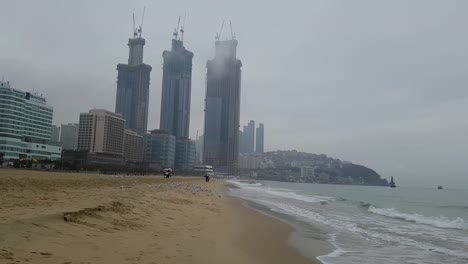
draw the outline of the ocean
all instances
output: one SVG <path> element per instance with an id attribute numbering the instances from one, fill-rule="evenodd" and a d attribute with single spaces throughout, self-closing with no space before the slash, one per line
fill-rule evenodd
<path id="1" fill-rule="evenodd" d="M 231 194 L 259 205 L 277 215 L 283 215 L 285 220 L 291 217 L 324 231 L 327 239 L 336 248 L 330 254 L 318 257 L 325 264 L 382 263 L 409 263 L 413 264 L 468 263 L 468 190 L 432 189 L 399 187 L 395 188 L 383 187 L 336 185 L 258 181 L 243 181 L 233 180 L 228 182 L 237 187 L 230 189 Z M 298 248 L 306 255 L 308 248 L 306 239 Z"/>

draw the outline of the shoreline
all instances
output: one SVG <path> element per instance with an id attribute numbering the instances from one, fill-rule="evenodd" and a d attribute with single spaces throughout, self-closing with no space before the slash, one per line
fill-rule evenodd
<path id="1" fill-rule="evenodd" d="M 288 245 L 298 251 L 298 253 L 318 263 L 323 263 L 318 257 L 329 255 L 337 249 L 328 241 L 328 233 L 322 229 L 314 225 L 300 220 L 295 217 L 271 210 L 267 207 L 261 204 L 234 196 L 236 198 L 242 201 L 242 205 L 259 213 L 288 225 L 291 229 L 288 239 Z"/>
<path id="2" fill-rule="evenodd" d="M 86 263 L 122 264 L 145 263 L 153 264 L 190 263 L 243 263 L 247 264 L 320 263 L 304 256 L 288 242 L 295 232 L 293 226 L 245 205 L 241 199 L 226 195 L 225 181 L 217 180 L 206 184 L 201 177 L 177 177 L 166 179 L 156 176 L 111 176 L 92 174 L 78 174 L 41 172 L 16 169 L 1 169 L 0 174 L 0 263 L 28 262 L 41 264 Z"/>

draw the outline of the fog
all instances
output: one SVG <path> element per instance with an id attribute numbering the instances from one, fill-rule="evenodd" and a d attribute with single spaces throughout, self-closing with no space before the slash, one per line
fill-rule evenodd
<path id="1" fill-rule="evenodd" d="M 82 1 L 45 0 L 39 1 L 0 1 L 0 74 L 16 88 L 43 94 L 54 108 L 54 124 L 78 122 L 79 113 L 95 107 L 115 110 L 117 64 L 128 62 L 128 38 L 132 36 L 132 12 L 136 13 L 138 24 L 144 5 L 146 10 L 143 32 L 146 41 L 144 62 L 152 65 L 148 129 L 159 128 L 162 66 L 162 51 L 169 48 L 178 17 L 187 14 L 184 42 L 187 49 L 194 52 L 192 86 L 191 136 L 202 133 L 206 67 L 206 61 L 214 57 L 214 39 L 223 19 L 231 20 L 238 42 L 237 57 L 243 61 L 242 74 L 241 127 L 251 119 L 265 124 L 265 147 L 267 151 L 293 149 L 327 155 L 367 166 L 389 179 L 392 174 L 400 185 L 468 187 L 468 167 L 464 164 L 468 153 L 468 66 L 467 1 L 413 0 L 376 1 L 372 0 L 338 1 L 329 0 L 257 1 L 240 0 L 236 1 L 126 1 L 122 0 Z M 226 24 L 221 39 L 231 36 Z"/>

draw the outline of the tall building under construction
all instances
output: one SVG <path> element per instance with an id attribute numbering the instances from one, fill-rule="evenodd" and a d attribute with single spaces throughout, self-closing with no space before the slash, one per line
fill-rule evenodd
<path id="1" fill-rule="evenodd" d="M 237 167 L 237 163 L 239 154 L 239 125 L 240 105 L 241 83 L 241 71 L 242 63 L 236 56 L 236 51 L 238 42 L 234 37 L 230 40 L 220 41 L 218 37 L 215 43 L 215 57 L 207 62 L 207 68 L 205 110 L 204 139 L 204 146 L 203 159 L 205 164 L 213 165 L 216 170 L 228 173 L 234 172 Z"/>
<path id="2" fill-rule="evenodd" d="M 163 57 L 164 61 L 163 66 L 162 91 L 160 121 L 160 128 L 179 138 L 189 138 L 190 115 L 191 93 L 192 61 L 194 54 L 186 49 L 183 44 L 183 36 L 179 39 L 176 31 L 172 40 L 172 46 L 170 51 L 163 51 Z M 183 30 L 180 32 L 183 34 Z"/>
<path id="3" fill-rule="evenodd" d="M 149 92 L 151 66 L 143 63 L 143 50 L 145 43 L 145 39 L 141 37 L 142 29 L 141 25 L 137 30 L 134 25 L 133 38 L 130 38 L 128 43 L 129 49 L 129 55 L 128 64 L 118 64 L 117 67 L 118 74 L 117 83 L 117 91 L 115 112 L 121 114 L 125 121 L 126 128 L 134 131 L 141 135 L 145 134 L 147 132 Z"/>

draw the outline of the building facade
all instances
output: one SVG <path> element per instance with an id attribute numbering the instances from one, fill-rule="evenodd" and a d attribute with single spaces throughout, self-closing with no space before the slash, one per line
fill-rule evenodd
<path id="1" fill-rule="evenodd" d="M 89 111 L 89 113 L 81 113 L 79 121 L 78 138 L 77 150 L 86 151 L 93 153 L 105 153 L 113 155 L 123 156 L 123 145 L 124 139 L 125 121 L 121 115 L 102 109 L 94 109 Z"/>
<path id="2" fill-rule="evenodd" d="M 260 122 L 259 127 L 256 128 L 256 145 L 255 152 L 258 153 L 264 153 L 264 124 Z"/>
<path id="3" fill-rule="evenodd" d="M 62 124 L 60 130 L 61 131 L 60 136 L 60 143 L 62 144 L 62 148 L 65 150 L 77 150 L 78 134 L 79 124 L 75 123 L 70 123 L 68 124 Z"/>
<path id="4" fill-rule="evenodd" d="M 174 168 L 175 162 L 176 141 L 176 137 L 170 134 L 166 131 L 157 129 L 159 130 L 150 130 L 149 133 L 144 136 L 145 147 L 144 154 L 144 161 L 151 164 L 158 164 L 162 168 Z"/>
<path id="5" fill-rule="evenodd" d="M 242 140 L 239 144 L 240 144 L 240 153 L 245 154 L 255 153 L 255 123 L 252 119 L 248 124 L 248 125 L 243 127 Z"/>
<path id="6" fill-rule="evenodd" d="M 60 159 L 61 155 L 61 147 L 59 143 L 51 141 L 51 134 L 53 114 L 53 108 L 46 103 L 46 98 L 35 94 L 18 90 L 12 88 L 9 82 L 2 82 L 0 84 L 0 152 L 4 153 L 4 160 L 19 159 L 34 159 L 41 160 L 48 159 L 53 160 Z"/>
<path id="7" fill-rule="evenodd" d="M 214 59 L 207 62 L 207 77 L 205 107 L 204 141 L 203 160 L 205 164 L 213 165 L 216 171 L 232 172 L 236 169 L 239 153 L 239 127 L 240 105 L 241 81 L 241 70 L 242 64 L 240 60 L 236 58 L 237 40 L 233 39 L 232 40 L 220 41 L 215 41 L 215 55 Z"/>
<path id="8" fill-rule="evenodd" d="M 161 102 L 160 128 L 177 137 L 189 137 L 190 116 L 191 94 L 191 82 L 193 53 L 185 49 L 181 40 L 176 39 L 172 39 L 172 46 L 170 51 L 164 51 L 163 54 L 164 61 L 163 66 L 162 93 Z"/>
<path id="9" fill-rule="evenodd" d="M 136 36 L 128 41 L 129 49 L 129 55 L 128 64 L 118 64 L 117 67 L 118 74 L 117 81 L 117 91 L 115 112 L 121 114 L 124 120 L 126 120 L 126 128 L 136 132 L 141 135 L 145 134 L 147 130 L 149 97 L 150 73 L 152 69 L 151 66 L 143 63 L 143 48 L 145 44 L 145 39 L 140 36 Z"/>
<path id="10" fill-rule="evenodd" d="M 196 162 L 195 160 L 196 158 L 196 149 L 195 142 L 192 140 L 185 138 L 177 138 L 176 141 L 176 148 L 175 165 L 175 169 L 183 170 L 187 170 L 192 169 Z"/>
<path id="11" fill-rule="evenodd" d="M 144 148 L 144 141 L 143 136 L 142 136 L 135 132 L 130 130 L 125 130 L 124 135 L 124 150 L 123 154 L 126 161 L 137 162 L 142 162 L 143 160 Z"/>
<path id="12" fill-rule="evenodd" d="M 203 141 L 204 137 L 203 135 L 199 136 L 197 131 L 196 141 L 195 139 L 196 156 L 195 163 L 198 164 L 202 164 L 203 158 Z"/>
<path id="13" fill-rule="evenodd" d="M 239 156 L 239 166 L 238 164 L 239 169 L 259 169 L 264 168 L 263 163 L 263 156 L 255 154 L 243 154 Z"/>
<path id="14" fill-rule="evenodd" d="M 59 142 L 60 138 L 61 127 L 54 125 L 52 125 L 51 130 L 51 136 L 50 140 L 54 142 Z"/>

